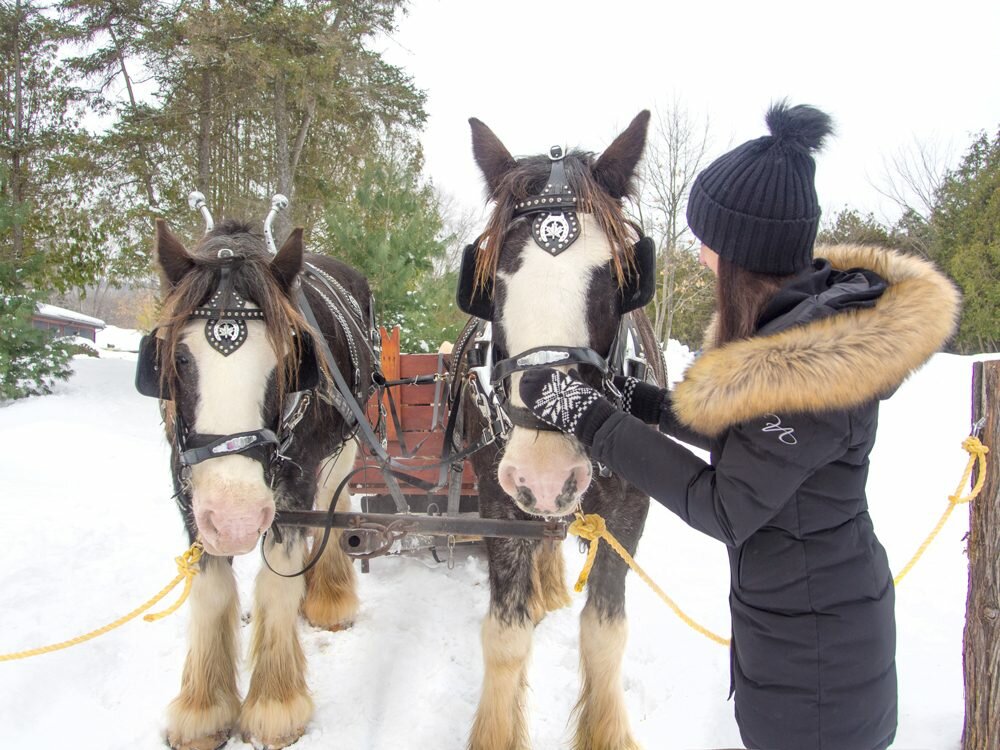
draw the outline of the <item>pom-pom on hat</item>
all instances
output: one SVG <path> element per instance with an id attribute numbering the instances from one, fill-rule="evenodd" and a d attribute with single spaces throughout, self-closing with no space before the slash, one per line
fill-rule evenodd
<path id="1" fill-rule="evenodd" d="M 815 163 L 812 155 L 822 147 L 824 139 L 833 132 L 831 117 L 808 104 L 789 107 L 785 100 L 771 106 L 764 118 L 771 134 L 747 142 L 718 158 L 699 174 L 692 188 L 687 208 L 687 220 L 693 234 L 722 258 L 753 272 L 781 275 L 796 273 L 810 264 L 821 211 L 815 189 Z"/>

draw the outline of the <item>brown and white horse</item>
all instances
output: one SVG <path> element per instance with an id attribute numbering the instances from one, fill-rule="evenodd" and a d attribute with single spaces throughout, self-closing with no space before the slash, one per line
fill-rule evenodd
<path id="1" fill-rule="evenodd" d="M 315 626 L 336 630 L 350 624 L 358 608 L 353 567 L 336 542 L 328 544 L 321 560 L 306 577 L 282 577 L 263 567 L 256 580 L 251 651 L 252 673 L 247 694 L 241 698 L 237 685 L 239 607 L 231 556 L 250 552 L 283 509 L 325 508 L 349 502 L 346 491 L 339 499 L 332 496 L 354 461 L 355 448 L 341 414 L 331 405 L 325 368 L 308 345 L 313 334 L 290 295 L 304 264 L 329 282 L 301 285 L 341 372 L 364 389 L 371 383 L 372 353 L 368 344 L 370 291 L 364 278 L 343 263 L 323 256 L 303 255 L 302 230 L 293 232 L 275 257 L 267 251 L 263 235 L 231 220 L 214 229 L 189 253 L 162 221 L 157 223 L 156 254 L 166 292 L 161 323 L 140 361 L 140 381 L 146 357 L 146 388 L 163 400 L 175 485 L 189 535 L 202 541 L 205 551 L 191 594 L 190 641 L 179 694 L 169 706 L 166 739 L 174 750 L 214 750 L 236 731 L 258 746 L 279 749 L 301 737 L 314 709 L 304 677 L 305 659 L 295 630 L 299 610 Z M 305 534 L 288 527 L 266 539 L 267 557 L 275 571 L 288 574 L 301 571 L 307 552 Z M 290 395 L 297 391 L 295 427 L 289 432 Z M 341 296 L 339 314 L 322 297 Z M 300 387 L 312 387 L 303 406 Z M 311 384 L 304 372 L 319 367 Z M 160 383 L 148 383 L 151 370 Z"/>
<path id="2" fill-rule="evenodd" d="M 460 289 L 459 300 L 465 310 L 492 320 L 493 347 L 499 359 L 547 347 L 587 348 L 608 359 L 623 316 L 630 315 L 650 356 L 653 379 L 663 382 L 663 363 L 644 312 L 622 310 L 623 289 L 638 270 L 635 254 L 638 231 L 626 217 L 621 200 L 631 191 L 633 175 L 643 151 L 649 115 L 643 111 L 599 158 L 578 150 L 515 160 L 493 132 L 478 120 L 470 119 L 474 154 L 495 205 L 483 239 L 476 247 L 475 289 Z M 481 635 L 486 675 L 468 746 L 474 750 L 523 750 L 531 745 L 524 706 L 533 629 L 546 612 L 569 604 L 561 551 L 545 543 L 492 538 L 487 541 L 491 600 Z M 580 509 L 605 517 L 608 528 L 633 555 L 646 519 L 649 498 L 616 476 L 599 476 L 580 442 L 561 433 L 535 429 L 517 418 L 506 442 L 479 452 L 472 459 L 479 482 L 481 515 L 505 519 L 564 516 Z M 624 750 L 637 747 L 626 715 L 620 669 L 626 638 L 624 597 L 627 566 L 602 544 L 588 584 L 588 598 L 581 617 L 580 652 L 583 684 L 576 707 L 575 750 Z M 565 225 L 546 235 L 545 216 L 531 207 L 547 200 L 573 210 Z M 517 394 L 518 371 L 505 383 L 510 414 L 524 406 Z M 484 426 L 478 409 L 466 404 L 466 424 Z M 580 374 L 596 386 L 603 379 L 584 364 Z M 476 293 L 489 295 L 486 312 L 477 312 Z M 557 185 L 553 185 L 556 159 L 562 164 Z M 566 248 L 551 240 L 568 239 L 578 234 Z M 648 262 L 642 271 L 650 277 L 653 269 Z M 465 282 L 474 276 L 463 267 Z"/>

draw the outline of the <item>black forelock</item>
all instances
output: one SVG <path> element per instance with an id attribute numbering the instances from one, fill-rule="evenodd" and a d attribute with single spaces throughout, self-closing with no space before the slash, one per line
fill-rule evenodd
<path id="1" fill-rule="evenodd" d="M 501 181 L 500 190 L 509 191 L 512 199 L 518 201 L 540 194 L 544 188 L 552 168 L 553 161 L 546 155 L 536 155 L 517 159 L 517 166 Z M 564 157 L 563 164 L 572 189 L 578 193 L 583 180 L 590 179 L 590 171 L 594 161 L 594 153 L 573 149 Z"/>
<path id="2" fill-rule="evenodd" d="M 200 258 L 215 257 L 218 251 L 223 248 L 230 248 L 238 255 L 242 255 L 248 258 L 265 257 L 269 254 L 262 231 L 258 231 L 256 225 L 235 219 L 227 219 L 219 223 L 206 235 L 194 250 L 193 254 Z"/>

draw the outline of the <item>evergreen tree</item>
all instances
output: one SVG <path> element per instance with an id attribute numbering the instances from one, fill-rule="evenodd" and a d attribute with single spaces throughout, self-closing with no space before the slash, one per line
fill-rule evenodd
<path id="1" fill-rule="evenodd" d="M 860 244 L 887 247 L 893 247 L 890 230 L 878 221 L 870 211 L 867 215 L 861 215 L 856 209 L 845 208 L 834 215 L 832 221 L 828 222 L 817 235 L 817 244 Z"/>
<path id="2" fill-rule="evenodd" d="M 31 319 L 42 294 L 31 287 L 28 280 L 42 275 L 36 266 L 42 261 L 42 255 L 36 255 L 26 261 L 18 262 L 9 258 L 0 258 L 0 401 L 50 392 L 55 381 L 69 377 L 69 351 L 63 343 L 53 340 L 47 331 L 33 328 Z M 12 241 L 14 229 L 23 221 L 23 214 L 18 207 L 11 204 L 6 191 L 0 189 L 0 243 L 6 244 Z M 0 171 L 0 187 L 7 183 Z"/>
<path id="3" fill-rule="evenodd" d="M 934 259 L 951 274 L 963 291 L 963 314 L 955 347 L 964 352 L 1000 351 L 1000 131 L 991 138 L 984 132 L 973 142 L 958 168 L 949 172 L 940 191 L 931 219 L 935 232 Z"/>
<path id="4" fill-rule="evenodd" d="M 378 320 L 386 327 L 401 326 L 404 347 L 424 351 L 434 351 L 442 341 L 456 339 L 464 319 L 454 306 L 455 272 L 438 272 L 446 253 L 446 242 L 442 238 L 442 224 L 435 194 L 431 186 L 419 184 L 419 161 L 391 152 L 369 162 L 360 176 L 352 194 L 327 206 L 323 230 L 314 234 L 311 250 L 327 253 L 348 263 L 366 275 L 375 295 Z"/>

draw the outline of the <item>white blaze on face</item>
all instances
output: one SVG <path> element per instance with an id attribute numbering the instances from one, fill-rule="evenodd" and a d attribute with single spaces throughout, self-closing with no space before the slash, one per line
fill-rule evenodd
<path id="1" fill-rule="evenodd" d="M 590 214 L 580 213 L 581 236 L 568 248 L 555 257 L 541 248 L 529 237 L 520 257 L 520 265 L 514 274 L 498 273 L 507 294 L 498 318 L 504 332 L 509 357 L 529 349 L 547 345 L 591 347 L 587 316 L 587 298 L 593 274 L 609 263 L 612 256 L 611 245 Z M 540 515 L 563 515 L 574 511 L 591 478 L 591 462 L 576 440 L 558 433 L 514 427 L 498 469 L 501 487 L 526 511 Z M 509 385 L 511 400 L 516 406 L 524 406 L 518 392 L 520 374 L 515 373 Z M 566 371 L 568 366 L 557 368 Z"/>
<path id="2" fill-rule="evenodd" d="M 213 349 L 206 338 L 204 321 L 191 321 L 181 337 L 193 356 L 198 378 L 198 398 L 192 431 L 201 434 L 228 435 L 264 428 L 262 413 L 268 381 L 277 364 L 277 359 L 265 333 L 265 324 L 261 321 L 249 320 L 247 340 L 227 357 Z M 220 555 L 240 554 L 252 550 L 260 534 L 270 526 L 275 511 L 272 492 L 266 483 L 261 464 L 247 455 L 213 457 L 192 467 L 193 508 L 201 537 L 209 553 Z"/>

